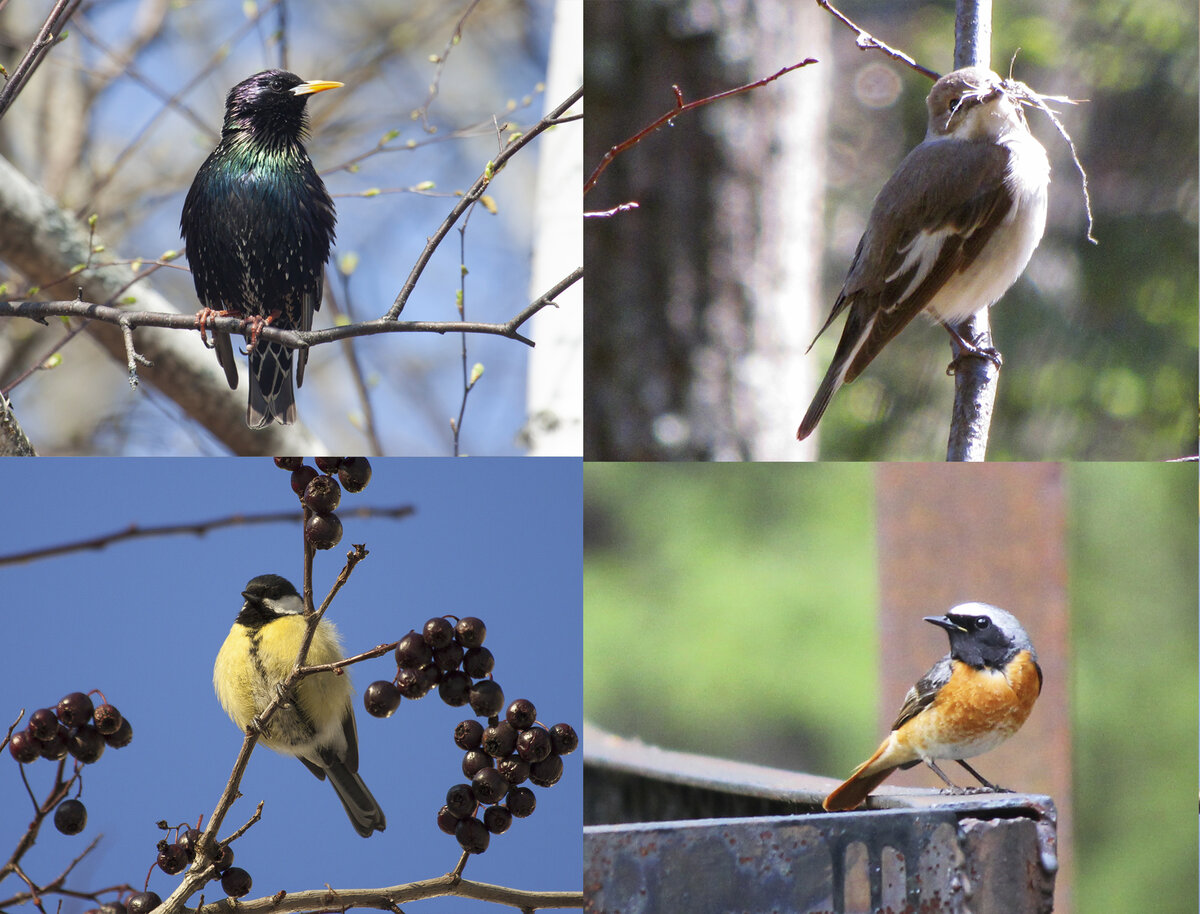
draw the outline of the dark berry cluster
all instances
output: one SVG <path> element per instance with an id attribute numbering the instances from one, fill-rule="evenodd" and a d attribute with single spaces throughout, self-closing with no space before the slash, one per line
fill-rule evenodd
<path id="1" fill-rule="evenodd" d="M 81 764 L 92 764 L 99 760 L 106 746 L 122 748 L 132 740 L 132 727 L 116 708 L 106 701 L 97 708 L 88 693 L 74 692 L 63 697 L 54 708 L 41 708 L 31 714 L 26 728 L 13 733 L 9 742 L 9 752 L 20 764 L 29 764 L 40 758 L 60 762 L 69 754 Z M 82 832 L 86 825 L 87 809 L 79 799 L 65 799 L 55 809 L 54 824 L 62 834 L 73 835 Z"/>
<path id="2" fill-rule="evenodd" d="M 340 542 L 342 535 L 342 524 L 335 512 L 339 504 L 342 490 L 354 494 L 362 491 L 371 479 L 371 465 L 365 457 L 314 457 L 315 468 L 305 464 L 303 457 L 275 457 L 276 466 L 291 472 L 291 486 L 306 509 L 305 539 L 314 549 L 325 550 L 333 548 Z"/>
<path id="3" fill-rule="evenodd" d="M 536 706 L 527 699 L 518 699 L 507 706 L 501 686 L 491 678 L 495 657 L 483 644 L 487 628 L 479 618 L 465 616 L 453 624 L 444 616 L 426 621 L 422 632 L 410 631 L 396 647 L 397 675 L 393 681 L 373 681 L 364 692 L 364 707 L 371 716 L 391 717 L 403 698 L 419 699 L 436 687 L 442 700 L 455 708 L 469 704 L 476 717 L 487 718 L 487 726 L 474 719 L 463 720 L 455 727 L 454 741 L 465 753 L 461 769 L 469 782 L 451 786 L 436 821 L 443 832 L 454 835 L 464 851 L 478 855 L 487 849 L 491 835 L 506 832 L 514 817 L 523 818 L 532 814 L 536 804 L 534 793 L 524 782 L 547 788 L 558 782 L 564 769 L 561 757 L 578 747 L 576 731 L 566 722 L 547 729 L 537 723 Z M 479 807 L 487 807 L 479 818 Z"/>
<path id="4" fill-rule="evenodd" d="M 155 865 L 166 875 L 177 875 L 185 870 L 196 858 L 202 833 L 199 829 L 190 827 L 168 827 L 166 822 L 160 822 L 160 827 L 176 832 L 176 841 L 170 842 L 165 839 L 159 841 L 156 848 L 158 853 Z M 252 883 L 251 877 L 246 870 L 233 866 L 234 852 L 228 845 L 219 846 L 220 856 L 214 865 L 221 878 L 222 888 L 229 897 L 239 898 L 249 893 Z M 161 904 L 161 898 L 151 890 L 130 897 L 128 904 L 129 914 L 144 914 Z"/>

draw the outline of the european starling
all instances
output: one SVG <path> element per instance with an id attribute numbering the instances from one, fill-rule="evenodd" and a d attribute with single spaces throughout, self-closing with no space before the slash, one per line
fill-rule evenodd
<path id="1" fill-rule="evenodd" d="M 260 72 L 233 87 L 228 94 L 221 141 L 197 172 L 183 207 L 181 225 L 197 294 L 204 308 L 197 317 L 202 332 L 212 313 L 242 315 L 254 322 L 258 332 L 267 324 L 286 329 L 309 330 L 322 298 L 323 272 L 334 238 L 335 208 L 302 143 L 307 134 L 306 103 L 309 95 L 344 85 L 328 81 L 303 81 L 293 73 L 276 69 Z M 296 420 L 291 350 L 281 344 L 260 340 L 254 331 L 249 346 L 249 390 L 247 426 L 258 429 L 276 421 L 287 426 Z M 213 346 L 231 388 L 237 388 L 237 371 L 229 335 L 213 332 Z M 297 352 L 297 385 L 302 384 L 307 350 Z"/>

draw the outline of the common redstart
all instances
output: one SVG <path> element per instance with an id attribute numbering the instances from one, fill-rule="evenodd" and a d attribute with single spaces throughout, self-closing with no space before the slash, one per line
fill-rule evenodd
<path id="1" fill-rule="evenodd" d="M 826 811 L 853 810 L 897 768 L 907 769 L 923 761 L 955 792 L 962 792 L 935 763 L 936 759 L 954 759 L 989 790 L 1003 791 L 984 778 L 963 760 L 988 752 L 1012 736 L 1024 724 L 1042 688 L 1042 674 L 1032 642 L 1016 618 L 1005 610 L 975 601 L 954 606 L 943 616 L 930 616 L 923 619 L 947 630 L 951 651 L 911 688 L 889 734 L 875 753 L 825 799 L 823 806 Z"/>

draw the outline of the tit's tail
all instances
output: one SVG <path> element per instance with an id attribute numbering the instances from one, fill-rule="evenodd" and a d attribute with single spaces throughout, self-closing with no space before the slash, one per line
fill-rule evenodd
<path id="1" fill-rule="evenodd" d="M 910 753 L 903 753 L 903 758 L 897 758 L 901 753 L 896 752 L 891 734 L 869 759 L 857 767 L 847 780 L 832 791 L 823 802 L 823 808 L 827 811 L 848 811 L 856 808 L 866 799 L 868 795 L 898 768 L 907 767 L 913 763 Z"/>
<path id="2" fill-rule="evenodd" d="M 328 762 L 325 770 L 355 829 L 363 837 L 368 837 L 376 830 L 381 831 L 385 830 L 386 820 L 382 810 L 360 776 L 346 767 L 344 763 L 336 759 Z"/>

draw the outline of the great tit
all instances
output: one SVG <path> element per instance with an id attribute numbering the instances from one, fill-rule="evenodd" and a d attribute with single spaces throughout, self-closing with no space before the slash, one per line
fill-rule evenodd
<path id="1" fill-rule="evenodd" d="M 359 775 L 356 724 L 352 706 L 353 690 L 348 674 L 325 672 L 303 678 L 272 716 L 259 740 L 278 753 L 297 757 L 319 779 L 329 778 L 356 831 L 364 837 L 386 828 L 385 815 Z M 220 704 L 241 731 L 275 699 L 278 687 L 291 673 L 306 630 L 302 599 L 289 580 L 269 573 L 250 580 L 242 594 L 245 601 L 219 653 L 214 666 L 214 685 Z M 338 634 L 333 624 L 323 618 L 316 630 L 305 662 L 310 665 L 330 663 L 343 658 Z"/>

